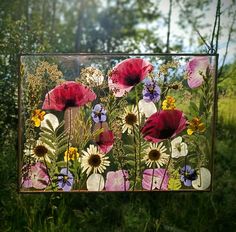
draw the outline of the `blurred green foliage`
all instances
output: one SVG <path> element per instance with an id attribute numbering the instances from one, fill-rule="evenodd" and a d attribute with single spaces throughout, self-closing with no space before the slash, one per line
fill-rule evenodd
<path id="1" fill-rule="evenodd" d="M 0 7 L 0 54 L 0 129 L 1 133 L 0 142 L 0 177 L 1 181 L 0 196 L 0 231 L 43 231 L 112 231 L 116 232 L 125 231 L 180 231 L 235 231 L 235 210 L 236 200 L 235 196 L 236 186 L 235 180 L 236 148 L 236 130 L 235 115 L 231 117 L 233 104 L 235 107 L 235 100 L 229 100 L 228 96 L 235 96 L 235 90 L 232 86 L 235 82 L 235 74 L 222 81 L 220 85 L 221 90 L 219 119 L 217 125 L 217 137 L 215 159 L 213 192 L 209 193 L 116 193 L 58 194 L 18 194 L 17 189 L 17 112 L 18 54 L 30 52 L 70 52 L 87 51 L 91 52 L 116 51 L 140 51 L 138 46 L 142 40 L 145 51 L 160 52 L 165 50 L 162 42 L 158 40 L 153 32 L 148 29 L 139 29 L 140 22 L 154 22 L 162 17 L 160 13 L 153 5 L 153 1 L 129 1 L 125 0 L 103 1 L 97 1 L 73 0 L 69 1 L 55 0 L 50 1 L 42 0 L 1 0 Z M 235 64 L 226 68 L 235 73 Z M 174 43 L 173 47 L 182 48 Z M 232 74 L 225 72 L 225 76 Z M 105 3 L 107 8 L 103 9 Z"/>

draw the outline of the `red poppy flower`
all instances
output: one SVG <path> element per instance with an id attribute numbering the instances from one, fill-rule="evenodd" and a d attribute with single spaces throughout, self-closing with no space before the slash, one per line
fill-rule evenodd
<path id="1" fill-rule="evenodd" d="M 109 88 L 111 90 L 112 90 L 115 96 L 119 97 L 124 96 L 125 92 L 129 92 L 132 88 L 134 86 L 143 80 L 148 74 L 150 72 L 153 70 L 153 66 L 148 62 L 141 58 L 129 58 L 117 64 L 114 68 L 110 76 L 110 78 L 108 82 Z"/>
<path id="2" fill-rule="evenodd" d="M 114 135 L 112 131 L 110 130 L 109 129 L 108 124 L 105 122 L 101 123 L 96 123 L 94 127 L 94 130 L 99 130 L 97 129 L 103 128 L 103 132 L 100 133 L 95 140 L 95 141 L 98 146 L 100 151 L 106 154 L 107 153 L 112 149 L 114 141 Z"/>
<path id="3" fill-rule="evenodd" d="M 178 134 L 186 128 L 186 120 L 182 111 L 178 110 L 162 110 L 160 111 L 155 113 L 150 116 L 145 123 L 144 127 L 141 130 L 141 131 L 143 135 L 146 140 L 151 141 L 155 143 L 160 141 L 166 139 L 173 137 Z"/>
<path id="4" fill-rule="evenodd" d="M 112 131 L 111 130 L 107 130 L 101 133 L 100 134 L 97 141 L 96 142 L 99 148 L 102 152 L 106 154 L 107 153 L 112 149 L 114 141 L 114 136 Z"/>
<path id="5" fill-rule="evenodd" d="M 42 109 L 47 110 L 51 110 L 62 111 L 69 107 L 81 106 L 86 104 L 96 99 L 96 94 L 89 88 L 88 87 L 76 82 L 72 81 L 67 81 L 62 84 L 58 86 L 57 86 L 46 94 Z"/>

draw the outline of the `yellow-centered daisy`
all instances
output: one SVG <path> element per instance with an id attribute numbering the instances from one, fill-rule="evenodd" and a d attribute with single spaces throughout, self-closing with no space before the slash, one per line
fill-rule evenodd
<path id="1" fill-rule="evenodd" d="M 150 169 L 155 164 L 156 167 L 159 168 L 164 165 L 168 163 L 169 157 L 170 156 L 166 153 L 165 153 L 167 149 L 163 144 L 162 142 L 158 144 L 154 143 L 152 143 L 145 151 L 146 154 L 142 160 L 146 162 L 145 163 Z"/>
<path id="2" fill-rule="evenodd" d="M 125 111 L 122 117 L 122 133 L 128 132 L 128 134 L 131 134 L 135 125 L 138 125 L 138 112 L 137 107 L 134 107 L 133 105 L 130 107 L 125 107 L 124 111 Z"/>
<path id="3" fill-rule="evenodd" d="M 86 173 L 88 176 L 91 172 L 96 173 L 102 173 L 105 171 L 106 167 L 110 165 L 110 161 L 109 161 L 107 156 L 106 155 L 101 153 L 96 146 L 92 145 L 90 145 L 88 149 L 87 147 L 87 151 L 82 150 L 83 155 L 82 156 L 81 162 L 82 172 L 86 172 Z"/>

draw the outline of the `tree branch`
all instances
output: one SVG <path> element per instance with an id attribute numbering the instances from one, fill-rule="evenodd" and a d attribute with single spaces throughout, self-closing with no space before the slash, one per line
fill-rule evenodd
<path id="1" fill-rule="evenodd" d="M 170 47 L 169 49 L 170 45 L 170 34 L 171 20 L 172 8 L 172 4 L 173 4 L 172 0 L 169 1 L 170 7 L 169 5 L 168 19 L 168 23 L 167 36 L 166 49 L 166 53 L 169 53 L 170 51 Z"/>
<path id="2" fill-rule="evenodd" d="M 211 48 L 211 47 L 207 42 L 203 36 L 202 36 L 200 32 L 196 27 L 194 22 L 188 17 L 187 18 L 188 23 L 192 24 L 193 28 L 200 38 L 205 45 L 208 49 L 209 51 Z M 180 8 L 183 12 L 183 13 L 187 15 L 188 13 L 181 5 L 179 1 L 177 1 L 178 4 Z"/>

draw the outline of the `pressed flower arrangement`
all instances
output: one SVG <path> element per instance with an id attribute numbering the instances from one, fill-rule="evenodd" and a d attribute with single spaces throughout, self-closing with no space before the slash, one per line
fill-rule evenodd
<path id="1" fill-rule="evenodd" d="M 217 56 L 205 55 L 167 55 L 159 54 L 153 55 L 77 54 L 72 55 L 21 55 L 19 94 L 19 166 L 20 170 L 19 183 L 21 192 L 39 192 L 122 191 L 206 191 L 211 190 L 215 119 L 215 72 L 217 60 Z"/>

